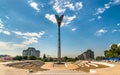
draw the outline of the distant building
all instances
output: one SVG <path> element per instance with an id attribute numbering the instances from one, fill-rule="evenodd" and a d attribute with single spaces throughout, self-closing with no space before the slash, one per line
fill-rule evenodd
<path id="1" fill-rule="evenodd" d="M 27 50 L 23 50 L 23 51 L 22 55 L 25 56 L 34 56 L 38 58 L 39 56 L 40 58 L 40 51 L 35 49 L 36 48 L 30 47 L 29 46 Z"/>
<path id="2" fill-rule="evenodd" d="M 11 61 L 13 58 L 9 55 L 0 55 L 0 61 Z"/>
<path id="3" fill-rule="evenodd" d="M 90 60 L 94 59 L 94 52 L 92 50 L 88 49 L 87 51 L 78 56 L 78 59 L 83 60 Z"/>

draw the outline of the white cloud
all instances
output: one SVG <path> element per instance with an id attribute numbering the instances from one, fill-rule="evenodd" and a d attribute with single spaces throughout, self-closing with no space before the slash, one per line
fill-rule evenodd
<path id="1" fill-rule="evenodd" d="M 82 2 L 77 2 L 75 5 L 76 9 L 79 10 L 83 8 L 83 6 Z"/>
<path id="2" fill-rule="evenodd" d="M 76 18 L 76 15 L 72 15 L 74 16 L 64 16 L 63 19 L 63 23 L 62 21 L 61 26 L 68 25 L 70 23 L 72 23 L 70 22 Z M 46 14 L 45 17 L 46 18 L 52 22 L 56 24 L 57 22 L 55 18 L 55 15 L 53 14 Z"/>
<path id="3" fill-rule="evenodd" d="M 75 31 L 77 30 L 77 28 L 73 28 L 70 30 Z"/>
<path id="4" fill-rule="evenodd" d="M 74 3 L 66 2 L 64 3 L 65 7 L 67 7 L 71 10 L 75 10 L 75 8 L 73 4 Z"/>
<path id="5" fill-rule="evenodd" d="M 26 47 L 26 45 L 20 44 L 15 44 L 11 42 L 4 42 L 0 41 L 0 49 L 3 50 L 16 50 L 17 49 Z"/>
<path id="6" fill-rule="evenodd" d="M 55 15 L 53 14 L 46 14 L 45 17 L 46 18 L 54 23 L 57 23 L 55 17 Z"/>
<path id="7" fill-rule="evenodd" d="M 98 8 L 97 7 L 97 12 L 93 15 L 98 15 L 103 13 L 108 9 L 110 8 L 113 3 L 114 2 L 109 1 L 111 2 L 109 2 L 106 4 L 104 4 L 104 7 Z"/>
<path id="8" fill-rule="evenodd" d="M 112 33 L 119 31 L 115 29 L 111 31 L 113 32 Z"/>
<path id="9" fill-rule="evenodd" d="M 38 39 L 42 37 L 43 34 L 44 36 L 45 32 L 43 31 L 36 33 L 35 32 L 31 33 L 29 32 L 23 33 L 19 31 L 13 31 L 13 33 L 14 33 L 18 36 L 22 38 L 24 38 L 24 40 L 20 43 L 19 44 L 11 42 L 6 42 L 0 41 L 0 49 L 3 50 L 14 50 L 22 48 L 25 48 L 29 45 L 34 43 L 38 43 Z"/>
<path id="10" fill-rule="evenodd" d="M 116 32 L 120 32 L 120 30 L 118 29 L 114 29 L 113 28 L 112 33 Z M 116 26 L 120 26 L 120 23 L 117 23 Z"/>
<path id="11" fill-rule="evenodd" d="M 31 33 L 29 32 L 23 33 L 19 31 L 13 31 L 14 33 L 21 36 L 32 37 L 40 37 L 44 34 L 46 33 L 43 31 L 42 31 L 38 33 L 33 32 Z"/>
<path id="12" fill-rule="evenodd" d="M 38 3 L 37 3 L 33 1 L 28 1 L 29 5 L 38 12 L 41 10 L 38 8 Z"/>
<path id="13" fill-rule="evenodd" d="M 0 33 L 7 34 L 5 35 L 10 35 L 11 33 L 4 28 L 4 25 L 2 20 L 0 18 Z"/>
<path id="14" fill-rule="evenodd" d="M 104 4 L 104 6 L 96 9 L 96 12 L 92 15 L 96 15 L 97 16 L 96 20 L 97 18 L 98 20 L 102 18 L 102 16 L 98 16 L 103 13 L 108 9 L 110 9 L 110 6 L 111 8 L 113 4 L 114 6 L 114 1 L 116 0 L 112 1 L 107 2 L 109 3 Z M 90 21 L 94 21 L 96 19 L 92 20 L 91 18 Z"/>
<path id="15" fill-rule="evenodd" d="M 10 48 L 10 44 L 12 43 L 6 42 L 0 42 L 0 49 L 5 50 L 9 50 L 13 47 Z"/>
<path id="16" fill-rule="evenodd" d="M 1 30 L 4 26 L 2 20 L 0 18 L 0 28 Z"/>
<path id="17" fill-rule="evenodd" d="M 92 18 L 88 21 L 91 22 L 95 20 L 95 18 Z"/>
<path id="18" fill-rule="evenodd" d="M 99 30 L 95 33 L 96 36 L 100 36 L 108 31 L 104 29 L 101 29 Z"/>
<path id="19" fill-rule="evenodd" d="M 96 13 L 94 14 L 97 15 L 98 15 L 102 13 L 107 9 L 103 8 L 98 8 Z"/>
<path id="20" fill-rule="evenodd" d="M 98 16 L 103 13 L 113 5 L 113 2 L 111 1 L 105 4 L 104 5 L 104 6 L 96 9 L 97 11 L 92 15 L 97 15 L 97 16 L 96 20 L 97 18 L 98 20 L 102 18 L 102 16 Z M 95 20 L 95 19 L 93 20 L 91 19 L 89 20 L 90 22 Z"/>
<path id="21" fill-rule="evenodd" d="M 7 31 L 0 29 L 0 33 L 7 34 L 5 35 L 9 35 L 12 34 L 8 31 Z"/>
<path id="22" fill-rule="evenodd" d="M 110 7 L 110 5 L 108 4 L 104 4 L 104 8 L 109 9 Z"/>
<path id="23" fill-rule="evenodd" d="M 114 29 L 113 28 L 112 33 L 116 32 L 120 32 L 120 30 Z"/>
<path id="24" fill-rule="evenodd" d="M 64 8 L 62 0 L 54 0 L 56 1 L 52 3 L 55 3 L 53 5 L 53 9 L 58 13 L 64 13 L 66 9 Z"/>
<path id="25" fill-rule="evenodd" d="M 120 23 L 118 23 L 117 26 L 120 26 Z"/>
<path id="26" fill-rule="evenodd" d="M 70 8 L 68 9 L 72 10 L 76 11 L 74 10 L 79 10 L 83 8 L 83 6 L 82 2 L 76 2 L 75 4 L 68 2 L 64 2 L 64 6 L 65 5 L 64 7 Z"/>
<path id="27" fill-rule="evenodd" d="M 114 0 L 112 1 L 111 1 L 106 4 L 104 4 L 104 7 L 98 8 L 96 13 L 93 15 L 98 15 L 103 13 L 108 9 L 114 5 L 119 4 L 120 4 L 120 0 Z"/>
<path id="28" fill-rule="evenodd" d="M 82 9 L 83 5 L 82 2 L 71 3 L 71 2 L 63 0 L 53 0 L 55 1 L 51 1 L 50 4 L 53 4 L 53 8 L 58 14 L 62 14 L 63 13 L 68 9 L 74 11 Z"/>
<path id="29" fill-rule="evenodd" d="M 30 37 L 32 38 L 27 38 L 27 40 L 23 41 L 22 44 L 27 45 L 34 43 L 38 43 L 38 38 L 34 37 Z"/>
<path id="30" fill-rule="evenodd" d="M 98 18 L 98 20 L 102 18 L 101 16 L 96 17 Z"/>
<path id="31" fill-rule="evenodd" d="M 97 18 L 99 20 L 103 17 L 101 16 L 97 16 L 97 17 L 89 19 L 89 22 L 95 21 Z"/>
<path id="32" fill-rule="evenodd" d="M 114 0 L 114 4 L 120 4 L 120 0 Z"/>
<path id="33" fill-rule="evenodd" d="M 82 9 L 83 7 L 83 3 L 81 2 L 77 2 L 73 3 L 67 0 L 68 1 L 64 0 L 52 0 L 52 2 L 51 0 L 49 4 L 53 5 L 53 9 L 59 14 L 63 14 L 66 10 L 68 10 L 76 12 Z M 61 26 L 67 25 L 71 23 L 76 17 L 76 15 L 72 15 L 74 16 L 64 16 L 63 21 L 61 24 Z M 57 23 L 55 18 L 54 14 L 46 14 L 45 17 L 46 18 L 54 23 Z"/>
<path id="34" fill-rule="evenodd" d="M 118 43 L 118 46 L 120 46 L 120 43 Z"/>
<path id="35" fill-rule="evenodd" d="M 72 20 L 73 21 L 76 17 L 76 15 L 72 15 L 74 16 L 64 16 L 63 21 L 61 25 L 62 26 L 70 24 Z"/>
<path id="36" fill-rule="evenodd" d="M 5 16 L 6 19 L 11 19 L 7 16 Z"/>
<path id="37" fill-rule="evenodd" d="M 10 43 L 0 42 L 0 49 L 9 49 L 8 44 Z"/>
<path id="38" fill-rule="evenodd" d="M 13 33 L 14 33 L 19 36 L 20 36 L 25 39 L 22 43 L 22 44 L 27 45 L 34 43 L 38 43 L 38 39 L 42 37 L 45 33 L 45 31 L 42 31 L 37 33 L 33 32 L 29 32 L 23 33 L 19 31 L 13 31 Z"/>

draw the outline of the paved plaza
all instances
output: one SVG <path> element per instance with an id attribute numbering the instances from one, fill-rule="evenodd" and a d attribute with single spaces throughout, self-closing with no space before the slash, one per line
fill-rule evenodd
<path id="1" fill-rule="evenodd" d="M 19 69 L 5 66 L 4 64 L 7 64 L 11 62 L 0 62 L 0 75 L 120 75 L 120 63 L 110 63 L 115 65 L 114 66 L 114 67 L 103 68 L 99 69 L 95 69 L 96 73 L 88 73 L 81 71 L 73 71 L 72 69 L 78 68 L 77 67 L 77 66 L 73 64 L 69 63 L 67 63 L 67 67 L 66 67 L 62 65 L 62 66 L 58 68 L 57 66 L 56 68 L 57 64 L 54 68 L 53 66 L 53 63 L 51 62 L 46 62 L 45 65 L 44 65 L 40 68 L 45 68 L 46 69 L 47 68 L 51 70 L 45 71 L 40 71 L 33 73 L 28 73 L 28 70 L 23 69 Z"/>

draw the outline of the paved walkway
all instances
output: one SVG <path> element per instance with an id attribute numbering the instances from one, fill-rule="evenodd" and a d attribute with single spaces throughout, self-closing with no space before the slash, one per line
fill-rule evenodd
<path id="1" fill-rule="evenodd" d="M 50 75 L 48 74 L 52 75 L 59 74 L 61 75 L 66 74 L 81 74 L 85 72 L 79 71 L 80 72 L 76 71 L 64 70 L 62 71 L 58 70 L 60 71 L 56 70 L 49 70 L 51 71 L 46 71 L 40 72 L 34 73 L 38 75 L 39 75 L 43 74 L 41 75 L 47 75 L 45 74 Z M 35 74 L 33 74 L 33 75 L 34 75 Z"/>
<path id="2" fill-rule="evenodd" d="M 0 62 L 0 75 L 29 75 L 26 70 L 22 69 L 18 69 L 10 67 L 5 66 L 4 64 L 11 63 L 9 62 Z"/>
<path id="3" fill-rule="evenodd" d="M 53 63 L 54 62 L 46 62 L 45 65 L 44 64 L 41 68 L 45 69 L 54 70 L 72 70 L 78 68 L 78 66 L 69 62 L 62 65 L 58 65 Z M 60 67 L 57 67 L 58 66 Z"/>
<path id="4" fill-rule="evenodd" d="M 98 75 L 120 75 L 120 63 L 118 64 L 119 63 L 115 64 L 115 67 L 113 67 L 102 69 L 98 69 L 96 70 Z"/>

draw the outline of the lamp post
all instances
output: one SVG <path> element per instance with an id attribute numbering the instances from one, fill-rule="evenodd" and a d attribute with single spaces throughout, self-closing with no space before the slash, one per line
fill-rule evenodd
<path id="1" fill-rule="evenodd" d="M 55 15 L 56 20 L 58 25 L 58 63 L 61 63 L 61 44 L 60 33 L 60 29 L 61 23 L 63 19 L 63 16 L 65 15 L 57 16 L 59 15 Z"/>

